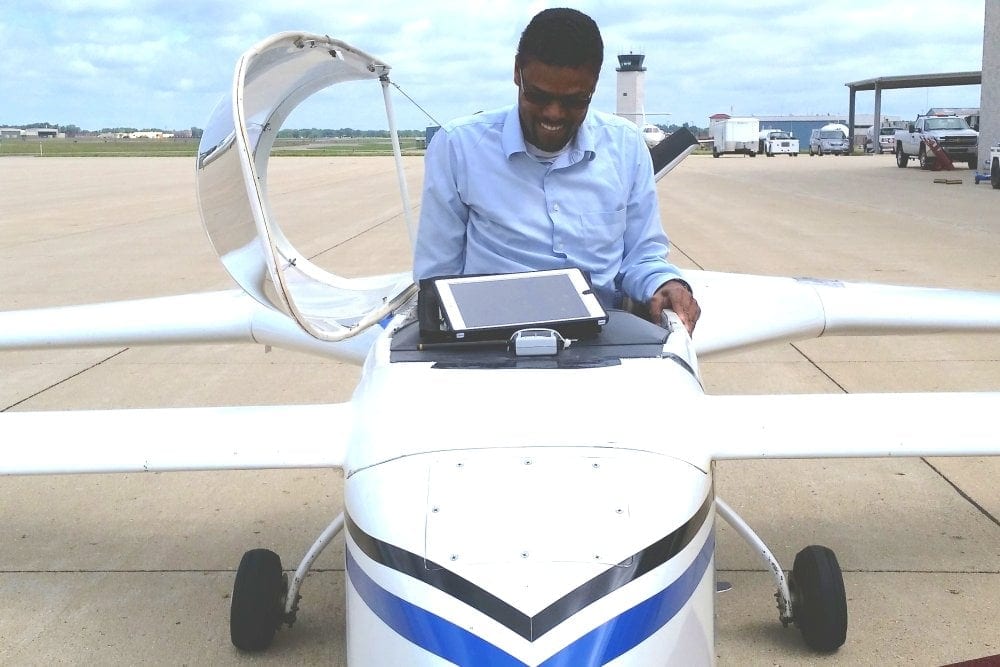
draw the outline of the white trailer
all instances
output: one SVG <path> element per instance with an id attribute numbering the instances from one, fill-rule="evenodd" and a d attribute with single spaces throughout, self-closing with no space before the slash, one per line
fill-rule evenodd
<path id="1" fill-rule="evenodd" d="M 760 129 L 759 119 L 750 117 L 733 117 L 715 120 L 711 123 L 710 132 L 713 139 L 713 154 L 716 158 L 725 153 L 739 153 L 755 157 L 757 153 Z"/>

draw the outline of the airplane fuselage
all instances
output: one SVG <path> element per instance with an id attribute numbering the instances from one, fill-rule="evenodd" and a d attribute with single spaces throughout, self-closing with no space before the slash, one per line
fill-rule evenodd
<path id="1" fill-rule="evenodd" d="M 504 349 L 460 348 L 416 349 L 405 327 L 376 346 L 354 398 L 365 447 L 349 445 L 345 473 L 348 597 L 348 656 L 350 664 L 576 665 L 603 664 L 710 664 L 713 660 L 714 500 L 709 467 L 685 460 L 665 442 L 648 442 L 648 430 L 633 427 L 653 405 L 664 406 L 667 396 L 702 393 L 692 359 L 669 351 L 665 330 L 619 312 L 598 341 L 578 343 L 553 358 L 515 358 Z M 380 413 L 385 405 L 400 406 L 391 415 Z"/>

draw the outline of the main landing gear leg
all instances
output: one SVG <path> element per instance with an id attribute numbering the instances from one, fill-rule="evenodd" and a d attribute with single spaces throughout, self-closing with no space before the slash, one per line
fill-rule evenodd
<path id="1" fill-rule="evenodd" d="M 284 624 L 290 626 L 295 622 L 300 598 L 299 590 L 310 568 L 325 548 L 344 527 L 344 514 L 340 513 L 321 534 L 309 549 L 290 582 L 282 569 L 279 556 L 268 549 L 255 549 L 245 553 L 236 574 L 231 604 L 230 629 L 232 642 L 237 648 L 247 651 L 262 651 L 270 645 L 277 630 Z"/>
<path id="2" fill-rule="evenodd" d="M 775 596 L 778 605 L 779 619 L 785 628 L 792 622 L 799 628 L 807 645 L 812 649 L 823 652 L 834 652 L 846 641 L 847 619 L 846 597 L 841 569 L 832 550 L 822 546 L 810 545 L 797 553 L 792 571 L 787 578 L 779 563 L 761 539 L 721 498 L 716 497 L 716 511 L 756 552 L 772 574 L 777 589 Z"/>

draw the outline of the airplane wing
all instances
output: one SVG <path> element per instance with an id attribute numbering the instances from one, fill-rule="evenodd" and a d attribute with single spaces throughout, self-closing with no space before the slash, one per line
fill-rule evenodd
<path id="1" fill-rule="evenodd" d="M 832 335 L 873 335 L 960 332 L 1000 332 L 1000 293 L 845 282 L 832 280 L 762 276 L 692 270 L 684 272 L 684 277 L 692 286 L 703 311 L 692 339 L 699 358 L 776 342 L 787 342 Z"/>
<path id="2" fill-rule="evenodd" d="M 383 330 L 380 326 L 368 327 L 353 337 L 338 342 L 322 341 L 308 334 L 289 316 L 256 300 L 242 290 L 235 290 L 28 310 L 0 312 L 0 350 L 169 344 L 235 343 L 256 343 L 311 353 L 357 364 L 362 363 L 369 349 Z"/>
<path id="3" fill-rule="evenodd" d="M 977 456 L 1000 455 L 1000 432 L 997 428 L 995 415 L 1000 411 L 1000 392 L 969 393 L 905 393 L 735 396 L 705 396 L 698 406 L 705 418 L 687 421 L 697 424 L 691 436 L 706 442 L 712 459 L 897 457 L 938 456 Z"/>
<path id="4" fill-rule="evenodd" d="M 328 467 L 342 467 L 354 423 L 351 403 L 260 407 L 187 408 L 40 412 L 6 412 L 1 415 L 4 445 L 0 465 L 0 475 L 105 473 Z"/>

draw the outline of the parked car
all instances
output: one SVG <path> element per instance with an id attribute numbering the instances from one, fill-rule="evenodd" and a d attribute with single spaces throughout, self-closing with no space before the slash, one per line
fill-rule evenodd
<path id="1" fill-rule="evenodd" d="M 809 150 L 810 155 L 822 155 L 826 154 L 845 155 L 850 151 L 849 131 L 847 127 L 838 123 L 832 123 L 811 131 Z"/>

